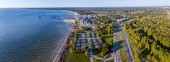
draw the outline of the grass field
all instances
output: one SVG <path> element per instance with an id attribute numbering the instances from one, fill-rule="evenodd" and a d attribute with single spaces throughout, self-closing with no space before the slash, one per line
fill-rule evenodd
<path id="1" fill-rule="evenodd" d="M 65 57 L 66 62 L 90 62 L 89 59 L 89 57 L 84 54 L 86 53 L 74 53 L 76 52 L 70 53 L 69 50 L 66 54 L 66 59 Z M 70 58 L 69 56 L 70 54 Z"/>
<path id="2" fill-rule="evenodd" d="M 127 54 L 125 52 L 124 44 L 122 36 L 122 35 L 119 31 L 118 35 L 118 39 L 121 43 L 120 44 L 120 55 L 122 62 L 128 62 Z"/>
<path id="3" fill-rule="evenodd" d="M 105 35 L 107 37 L 105 38 L 104 38 L 106 42 L 106 44 L 111 45 L 113 44 L 113 34 L 109 34 Z"/>

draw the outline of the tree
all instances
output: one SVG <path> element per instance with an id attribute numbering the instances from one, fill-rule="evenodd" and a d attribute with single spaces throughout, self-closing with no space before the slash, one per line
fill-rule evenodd
<path id="1" fill-rule="evenodd" d="M 126 24 L 127 33 L 129 36 L 129 37 L 132 41 L 134 43 L 141 48 L 139 49 L 141 50 L 148 49 L 148 51 L 150 51 L 155 54 L 150 54 L 145 58 L 155 62 L 160 62 L 165 60 L 169 60 L 170 62 L 170 59 L 164 58 L 168 56 L 165 55 L 170 55 L 170 49 L 169 51 L 170 47 L 170 37 L 169 39 L 170 33 L 169 34 L 170 28 L 170 18 L 169 20 L 166 16 L 166 12 L 165 14 L 163 9 L 153 9 L 155 10 L 150 9 L 149 11 L 144 11 L 144 13 L 133 15 L 131 15 L 133 18 L 131 22 L 127 23 Z M 155 58 L 154 55 L 157 54 L 157 55 Z M 140 16 L 139 18 L 137 17 Z M 136 17 L 133 17 L 134 16 Z M 131 29 L 132 28 L 134 29 Z M 156 59 L 158 60 L 155 60 Z"/>
<path id="2" fill-rule="evenodd" d="M 107 54 L 108 50 L 108 48 L 106 44 L 104 43 L 102 47 L 102 51 L 104 55 Z"/>
<path id="3" fill-rule="evenodd" d="M 110 34 L 110 33 L 112 29 L 112 24 L 108 24 L 110 25 L 107 27 L 108 34 Z"/>
<path id="4" fill-rule="evenodd" d="M 70 40 L 70 45 L 73 45 L 73 40 Z"/>
<path id="5" fill-rule="evenodd" d="M 69 49 L 70 53 L 73 53 L 73 49 L 71 48 Z"/>

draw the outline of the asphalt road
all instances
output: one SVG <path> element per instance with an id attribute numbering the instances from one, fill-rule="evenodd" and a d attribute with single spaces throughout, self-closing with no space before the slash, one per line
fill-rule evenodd
<path id="1" fill-rule="evenodd" d="M 120 46 L 118 41 L 118 37 L 119 27 L 119 23 L 118 22 L 114 22 L 115 28 L 114 26 L 114 30 L 113 43 L 113 52 L 114 58 L 114 62 L 121 62 L 120 53 L 120 47 L 118 46 Z"/>
<path id="2" fill-rule="evenodd" d="M 119 32 L 120 31 L 122 33 L 122 36 L 124 41 L 125 52 L 127 54 L 128 60 L 129 62 L 134 62 L 134 59 L 132 53 L 129 42 L 128 37 L 127 37 L 120 24 L 118 22 L 115 21 L 114 23 L 115 25 L 116 26 L 115 29 L 116 29 L 116 27 L 118 27 L 118 30 L 114 30 L 115 32 Z M 118 51 L 117 51 L 118 53 L 116 53 L 116 56 L 114 57 L 115 59 L 114 60 L 115 62 L 120 62 L 122 60 L 120 59 L 120 52 L 119 49 L 118 49 Z M 117 34 L 114 34 L 115 36 L 116 37 Z M 116 40 L 113 40 L 117 42 Z M 114 38 L 115 39 L 115 38 Z M 118 48 L 119 48 L 119 47 Z"/>
<path id="3" fill-rule="evenodd" d="M 88 51 L 90 58 L 90 62 L 93 62 L 93 57 L 92 48 L 90 43 L 90 39 L 88 39 L 87 40 L 88 46 Z M 86 34 L 87 38 L 89 38 L 88 36 L 90 35 L 86 32 Z"/>
<path id="4" fill-rule="evenodd" d="M 118 46 L 120 46 L 118 41 L 117 38 L 118 32 L 121 32 L 124 40 L 125 42 L 124 43 L 126 44 L 124 44 L 126 51 L 126 53 L 128 57 L 129 62 L 134 62 L 134 60 L 131 50 L 128 39 L 127 38 L 123 30 L 118 29 L 121 28 L 120 24 L 118 22 L 114 22 L 115 26 L 116 26 L 114 30 L 114 35 L 113 40 L 114 38 L 113 42 L 114 40 L 113 45 L 113 52 L 111 57 L 107 58 L 101 58 L 97 56 L 94 55 L 92 51 L 92 48 L 90 43 L 90 39 L 88 39 L 90 37 L 87 37 L 88 46 L 88 52 L 90 57 L 90 61 L 93 62 L 93 58 L 97 59 L 98 60 L 107 61 L 111 59 L 114 59 L 114 62 L 122 62 L 120 56 L 120 47 Z M 87 32 L 86 31 L 87 36 L 88 36 Z"/>
<path id="5" fill-rule="evenodd" d="M 87 39 L 88 43 L 88 52 L 90 56 L 90 61 L 93 62 L 93 58 L 97 59 L 98 60 L 107 61 L 113 59 L 114 59 L 114 62 L 122 62 L 120 56 L 120 47 L 118 46 L 120 46 L 118 41 L 117 38 L 118 32 L 121 32 L 124 40 L 125 42 L 124 41 L 125 50 L 127 51 L 125 51 L 127 55 L 129 62 L 134 62 L 134 60 L 130 46 L 129 41 L 125 34 L 123 30 L 120 30 L 121 27 L 119 23 L 118 22 L 114 22 L 114 23 L 116 27 L 114 30 L 114 35 L 113 40 L 114 38 L 113 47 L 113 52 L 111 57 L 107 58 L 102 58 L 94 55 L 92 51 L 92 48 L 90 44 L 90 39 L 88 39 L 89 37 Z M 88 35 L 86 32 L 87 36 L 88 36 Z"/>
<path id="6" fill-rule="evenodd" d="M 125 33 L 122 29 L 121 31 L 122 35 L 125 42 L 124 43 L 125 49 L 129 62 L 134 62 L 134 60 L 130 46 L 129 41 L 126 35 L 125 34 Z"/>

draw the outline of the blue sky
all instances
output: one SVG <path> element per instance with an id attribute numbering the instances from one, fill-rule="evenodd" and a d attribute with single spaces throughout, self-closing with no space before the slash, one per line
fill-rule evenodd
<path id="1" fill-rule="evenodd" d="M 170 6 L 170 0 L 0 0 L 0 7 L 129 7 L 144 6 Z"/>

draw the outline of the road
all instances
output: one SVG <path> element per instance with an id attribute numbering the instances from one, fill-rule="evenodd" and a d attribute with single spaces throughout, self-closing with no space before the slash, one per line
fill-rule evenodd
<path id="1" fill-rule="evenodd" d="M 114 22 L 115 27 L 114 28 L 114 32 L 113 36 L 114 34 L 113 39 L 113 54 L 111 54 L 115 56 L 113 56 L 114 58 L 114 62 L 121 62 L 120 53 L 120 49 L 119 45 L 120 47 L 118 40 L 119 27 L 119 23 L 118 22 Z"/>
<path id="2" fill-rule="evenodd" d="M 118 42 L 117 37 L 118 32 L 120 31 L 122 35 L 124 42 L 123 41 L 125 49 L 125 53 L 127 54 L 128 61 L 130 62 L 134 62 L 134 60 L 130 46 L 130 44 L 128 38 L 125 34 L 125 33 L 122 29 L 121 25 L 116 21 L 113 23 L 115 24 L 115 28 L 114 33 L 115 31 L 114 36 L 114 43 L 112 44 L 116 44 L 112 47 L 116 47 L 112 50 L 115 51 L 116 50 L 114 57 L 114 62 L 121 62 L 120 53 L 119 43 L 115 43 Z"/>
<path id="3" fill-rule="evenodd" d="M 125 49 L 128 59 L 129 62 L 134 62 L 134 60 L 130 46 L 128 38 L 125 34 L 124 30 L 121 30 L 122 36 L 123 36 Z"/>
<path id="4" fill-rule="evenodd" d="M 92 48 L 90 43 L 90 39 L 89 38 L 88 40 L 89 36 L 88 32 L 86 32 L 87 39 L 88 47 L 88 51 L 90 58 L 90 62 L 93 62 L 93 55 L 94 55 L 92 51 Z"/>
<path id="5" fill-rule="evenodd" d="M 99 57 L 93 54 L 92 49 L 91 43 L 90 39 L 92 39 L 88 37 L 89 35 L 88 36 L 88 31 L 86 31 L 86 36 L 87 36 L 86 40 L 87 38 L 88 47 L 88 51 L 90 58 L 90 62 L 93 62 L 93 58 L 97 59 L 98 60 L 104 61 L 108 61 L 113 59 L 114 55 L 110 56 L 112 57 L 106 58 Z M 93 35 L 93 37 L 94 37 L 94 36 Z"/>
<path id="6" fill-rule="evenodd" d="M 102 58 L 97 56 L 93 54 L 91 45 L 90 42 L 91 44 L 90 39 L 93 39 L 88 37 L 89 36 L 87 31 L 86 33 L 88 46 L 88 52 L 90 57 L 90 61 L 93 62 L 93 58 L 98 59 L 96 60 L 107 61 L 114 59 L 114 62 L 122 62 L 120 56 L 120 50 L 119 43 L 117 39 L 117 37 L 119 29 L 119 23 L 117 22 L 115 22 L 116 28 L 114 30 L 114 35 L 116 35 L 112 38 L 114 38 L 113 42 L 114 40 L 113 45 L 113 52 L 111 54 L 112 56 L 108 58 L 104 58 L 106 57 Z M 94 38 L 94 35 L 93 36 Z"/>
<path id="7" fill-rule="evenodd" d="M 93 58 L 97 59 L 98 60 L 105 61 L 103 62 L 108 61 L 114 59 L 114 62 L 122 62 L 120 56 L 120 50 L 119 43 L 117 39 L 118 32 L 119 30 L 119 25 L 121 25 L 117 22 L 114 23 L 116 27 L 114 30 L 114 35 L 116 35 L 112 38 L 114 38 L 113 42 L 114 40 L 113 45 L 113 52 L 111 54 L 112 56 L 108 58 L 104 58 L 106 57 L 102 58 L 97 56 L 93 54 L 92 49 L 92 47 L 90 43 L 91 43 L 90 40 L 91 39 L 95 40 L 94 39 L 94 38 L 96 36 L 92 35 L 92 38 L 87 37 L 89 36 L 88 31 L 86 33 L 87 38 L 85 39 L 87 39 L 88 47 L 88 51 L 90 58 L 90 62 L 93 62 Z M 100 44 L 102 44 L 101 42 Z"/>
<path id="8" fill-rule="evenodd" d="M 123 30 L 120 24 L 117 21 L 114 21 L 115 24 L 115 26 L 117 26 L 120 28 L 118 31 L 120 30 L 124 41 L 123 43 L 124 43 L 125 51 L 126 52 L 128 59 L 129 62 L 134 62 L 134 58 L 133 57 L 129 42 L 128 37 L 125 35 L 125 32 Z M 118 62 L 121 59 L 119 57 L 120 57 L 120 51 L 118 50 L 118 53 L 116 53 L 116 56 L 114 57 L 115 58 L 114 61 Z M 115 32 L 116 30 L 114 30 Z M 116 35 L 116 34 L 113 34 Z M 116 37 L 116 36 L 115 36 Z M 115 39 L 115 38 L 114 39 Z M 116 41 L 116 40 L 115 40 Z M 118 59 L 117 59 L 118 58 Z"/>

